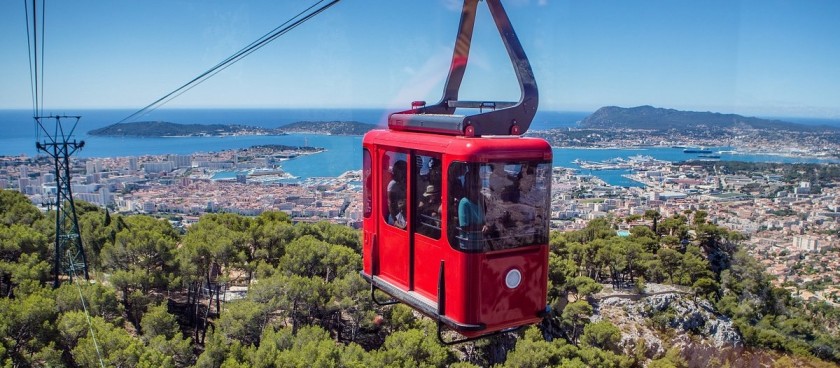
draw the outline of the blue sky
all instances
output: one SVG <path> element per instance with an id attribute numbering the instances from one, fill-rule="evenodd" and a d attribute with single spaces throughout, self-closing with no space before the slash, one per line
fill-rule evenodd
<path id="1" fill-rule="evenodd" d="M 541 110 L 592 111 L 604 105 L 629 106 L 647 105 L 688 110 L 736 113 L 747 115 L 840 118 L 840 1 L 825 0 L 781 1 L 590 1 L 512 0 L 503 2 L 533 66 L 540 90 Z M 342 2 L 166 105 L 166 107 L 408 107 L 411 100 L 438 101 L 447 71 L 461 6 L 456 0 L 410 1 L 343 0 Z M 176 88 L 307 7 L 312 1 L 123 1 L 47 1 L 47 17 L 44 109 L 140 108 Z M 508 59 L 482 2 L 469 65 L 460 98 L 479 100 L 517 100 L 519 92 Z M 0 108 L 32 108 L 23 1 L 0 0 Z"/>

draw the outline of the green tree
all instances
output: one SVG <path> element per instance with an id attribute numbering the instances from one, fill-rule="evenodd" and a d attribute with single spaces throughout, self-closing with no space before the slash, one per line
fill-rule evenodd
<path id="1" fill-rule="evenodd" d="M 115 273 L 120 272 L 124 273 L 120 278 L 120 287 L 124 293 L 129 293 L 135 290 L 146 292 L 153 288 L 167 288 L 175 278 L 177 267 L 175 250 L 180 236 L 167 220 L 160 220 L 147 216 L 136 215 L 125 218 L 125 222 L 128 226 L 117 232 L 113 244 L 107 244 L 102 250 L 103 265 L 106 269 Z"/>
<path id="2" fill-rule="evenodd" d="M 675 272 L 679 270 L 682 264 L 682 260 L 683 258 L 682 254 L 675 250 L 667 248 L 661 248 L 657 253 L 657 255 L 662 264 L 664 272 L 668 274 L 669 282 L 674 283 L 674 276 Z"/>
<path id="3" fill-rule="evenodd" d="M 649 228 L 645 226 L 636 226 L 630 229 L 631 234 L 630 239 L 641 245 L 645 250 L 646 252 L 655 253 L 659 248 L 659 242 L 655 239 L 657 239 L 657 235 Z"/>
<path id="4" fill-rule="evenodd" d="M 125 329 L 112 325 L 100 317 L 93 317 L 89 319 L 82 311 L 70 311 L 62 315 L 58 322 L 58 327 L 63 345 L 70 351 L 70 356 L 75 365 L 85 367 L 100 366 L 100 359 L 105 366 L 112 367 L 158 366 L 165 367 L 173 367 L 172 359 L 148 351 L 145 345 L 138 339 L 132 337 Z"/>
<path id="5" fill-rule="evenodd" d="M 569 283 L 568 289 L 573 292 L 575 292 L 575 300 L 584 299 L 592 295 L 601 291 L 602 285 L 596 282 L 592 279 L 586 276 L 577 276 L 572 279 Z"/>
<path id="6" fill-rule="evenodd" d="M 31 364 L 30 358 L 45 349 L 52 349 L 51 344 L 55 339 L 56 331 L 53 323 L 58 314 L 51 291 L 43 288 L 37 288 L 27 295 L 14 299 L 0 298 L 0 344 L 5 352 L 3 358 L 9 358 L 14 366 L 27 366 Z"/>
<path id="7" fill-rule="evenodd" d="M 528 368 L 533 368 L 553 366 L 557 366 L 562 358 L 558 343 L 545 341 L 540 332 L 536 327 L 529 327 L 525 332 L 523 338 L 517 340 L 514 349 L 508 355 L 504 365 L 505 367 Z"/>
<path id="8" fill-rule="evenodd" d="M 82 311 L 86 308 L 90 315 L 101 317 L 107 321 L 116 325 L 121 325 L 123 321 L 122 316 L 124 309 L 120 303 L 115 290 L 111 287 L 106 286 L 99 283 L 91 283 L 80 282 L 76 283 L 62 283 L 59 288 L 54 291 L 56 306 L 59 313 L 65 313 L 71 311 Z M 84 298 L 85 305 L 83 306 L 81 298 Z"/>
<path id="9" fill-rule="evenodd" d="M 82 239 L 82 243 L 85 247 L 88 261 L 90 269 L 102 270 L 101 251 L 108 244 L 113 244 L 115 240 L 117 232 L 117 221 L 112 221 L 110 214 L 106 211 L 104 215 L 100 212 L 88 212 L 78 216 L 80 234 Z M 125 221 L 120 220 L 123 226 Z"/>
<path id="10" fill-rule="evenodd" d="M 342 278 L 334 280 L 331 286 L 332 290 L 330 294 L 331 298 L 330 305 L 335 307 L 337 312 L 335 317 L 339 322 L 340 326 L 338 332 L 338 339 L 346 338 L 351 341 L 355 341 L 361 329 L 369 329 L 374 328 L 378 321 L 376 311 L 370 297 L 370 285 L 356 272 L 346 274 Z M 346 337 L 342 332 L 346 330 L 350 333 Z M 390 309 L 392 312 L 397 309 L 396 307 Z"/>
<path id="11" fill-rule="evenodd" d="M 444 367 L 454 360 L 449 350 L 439 344 L 434 336 L 433 328 L 430 323 L 424 330 L 417 329 L 413 329 L 405 331 L 396 331 L 387 337 L 381 349 L 377 351 L 374 358 L 376 362 L 380 362 L 385 366 L 396 366 L 407 367 L 411 366 L 432 367 Z"/>
<path id="12" fill-rule="evenodd" d="M 709 269 L 710 266 L 704 255 L 699 247 L 692 245 L 687 247 L 686 251 L 682 258 L 682 261 L 680 265 L 682 274 L 684 279 L 679 282 L 684 285 L 691 285 L 701 278 L 711 278 L 714 276 Z"/>
<path id="13" fill-rule="evenodd" d="M 291 242 L 287 247 L 286 254 L 281 258 L 280 268 L 291 274 L 309 277 L 320 277 L 329 282 L 334 278 L 340 277 L 361 268 L 361 257 L 351 249 L 340 245 L 335 245 L 322 241 L 311 235 L 306 235 Z"/>
<path id="14" fill-rule="evenodd" d="M 588 321 L 593 312 L 592 306 L 587 302 L 583 300 L 578 300 L 567 305 L 563 310 L 561 317 L 562 322 L 567 330 L 567 334 L 570 343 L 577 345 L 579 335 L 585 325 Z"/>
<path id="15" fill-rule="evenodd" d="M 651 229 L 654 233 L 658 234 L 658 220 L 662 217 L 660 213 L 658 211 L 654 210 L 646 210 L 644 214 L 644 218 L 648 220 L 652 221 Z"/>
<path id="16" fill-rule="evenodd" d="M 27 225 L 19 224 L 8 226 L 0 225 L 0 291 L 10 294 L 13 286 L 27 280 L 32 280 L 38 282 L 43 282 L 49 279 L 50 266 L 48 260 L 50 260 L 47 237 Z"/>
<path id="17" fill-rule="evenodd" d="M 237 340 L 245 346 L 259 344 L 259 340 L 263 330 L 268 321 L 268 311 L 265 306 L 249 300 L 237 300 L 226 305 L 225 311 L 221 316 L 217 323 L 218 332 L 228 340 Z"/>
<path id="18" fill-rule="evenodd" d="M 282 212 L 262 212 L 251 224 L 247 232 L 250 239 L 250 247 L 248 253 L 248 260 L 249 264 L 255 264 L 258 262 L 263 262 L 275 267 L 279 264 L 280 259 L 285 253 L 286 245 L 294 239 L 295 233 L 294 228 L 288 215 Z"/>
<path id="19" fill-rule="evenodd" d="M 201 283 L 208 280 L 211 268 L 215 265 L 224 270 L 231 268 L 249 269 L 246 253 L 250 245 L 246 231 L 249 225 L 246 219 L 241 216 L 232 214 L 209 214 L 201 217 L 198 222 L 190 227 L 177 251 L 177 257 L 179 262 L 182 280 L 197 289 Z"/>
<path id="20" fill-rule="evenodd" d="M 705 297 L 713 301 L 719 289 L 719 285 L 714 279 L 706 277 L 702 277 L 693 283 L 692 287 L 695 291 L 695 295 Z"/>
<path id="21" fill-rule="evenodd" d="M 618 345 L 621 339 L 621 333 L 618 328 L 608 321 L 603 320 L 585 325 L 580 341 L 581 345 L 586 346 L 595 347 L 604 350 L 612 351 L 616 353 L 620 353 L 620 349 Z"/>
<path id="22" fill-rule="evenodd" d="M 0 225 L 10 226 L 15 225 L 30 226 L 43 217 L 40 211 L 21 193 L 16 191 L 0 189 Z"/>
<path id="23" fill-rule="evenodd" d="M 158 336 L 162 336 L 166 339 L 172 339 L 179 331 L 179 327 L 174 316 L 168 312 L 167 305 L 163 303 L 152 307 L 144 314 L 140 324 L 142 328 L 142 332 L 144 340 L 149 341 Z"/>

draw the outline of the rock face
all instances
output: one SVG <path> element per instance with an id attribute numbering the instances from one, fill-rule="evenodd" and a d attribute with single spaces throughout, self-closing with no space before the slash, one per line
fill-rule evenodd
<path id="1" fill-rule="evenodd" d="M 625 353 L 632 354 L 636 345 L 643 340 L 650 358 L 662 356 L 669 347 L 676 345 L 680 346 L 699 341 L 716 348 L 737 347 L 742 345 L 742 339 L 728 318 L 716 312 L 712 304 L 705 300 L 695 300 L 691 294 L 675 290 L 660 291 L 645 295 L 630 294 L 601 296 L 593 305 L 595 312 L 592 322 L 603 319 L 608 320 L 617 326 L 622 332 L 621 346 Z"/>

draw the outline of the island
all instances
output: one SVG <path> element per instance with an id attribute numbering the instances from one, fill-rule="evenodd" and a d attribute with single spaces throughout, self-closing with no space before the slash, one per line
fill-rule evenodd
<path id="1" fill-rule="evenodd" d="M 258 127 L 234 124 L 183 124 L 161 121 L 143 121 L 139 122 L 117 123 L 101 128 L 88 131 L 89 136 L 133 137 L 185 137 L 208 136 L 256 135 L 281 135 L 284 133 L 271 129 L 267 129 Z"/>
<path id="2" fill-rule="evenodd" d="M 361 135 L 376 127 L 375 125 L 353 121 L 301 121 L 281 126 L 277 128 L 267 128 L 236 124 L 183 124 L 161 121 L 144 121 L 140 122 L 118 123 L 97 129 L 91 130 L 87 133 L 92 136 L 131 137 L 203 137 L 258 135 L 285 135 L 289 133 L 305 133 L 339 135 Z"/>

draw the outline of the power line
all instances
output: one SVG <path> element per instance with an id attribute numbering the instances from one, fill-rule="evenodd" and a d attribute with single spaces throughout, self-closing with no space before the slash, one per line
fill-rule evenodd
<path id="1" fill-rule="evenodd" d="M 40 27 L 38 23 L 38 7 L 37 0 L 32 0 L 31 4 L 32 10 L 32 17 L 30 23 L 29 8 L 29 4 L 24 0 L 25 19 L 30 77 L 30 86 L 32 102 L 33 117 L 37 117 L 43 114 L 45 83 L 45 77 L 44 73 L 45 65 L 45 0 L 41 0 Z M 39 134 L 38 127 L 36 127 L 36 134 Z"/>
<path id="2" fill-rule="evenodd" d="M 334 0 L 309 13 L 309 11 L 326 0 L 320 0 L 289 19 L 271 31 L 267 33 L 196 77 L 160 98 L 118 122 L 122 123 L 144 113 L 152 111 L 193 88 L 262 47 L 319 14 L 339 2 L 341 0 Z"/>
<path id="3" fill-rule="evenodd" d="M 44 85 L 45 76 L 44 72 L 45 64 L 45 29 L 46 31 L 45 22 L 45 0 L 42 0 L 41 5 L 42 12 L 41 13 L 41 67 L 40 74 L 41 78 L 40 93 L 40 98 L 38 114 L 39 116 L 43 116 L 44 96 L 45 92 Z M 34 6 L 34 0 L 33 1 L 33 8 Z"/>
<path id="4" fill-rule="evenodd" d="M 23 3 L 25 11 L 25 20 L 27 39 L 28 52 L 30 75 L 30 87 L 32 100 L 33 112 L 33 116 L 37 116 L 36 103 L 36 98 L 35 85 L 33 79 L 35 74 L 33 71 L 33 67 L 32 42 L 32 38 L 30 33 L 29 10 L 26 0 L 23 0 Z"/>

